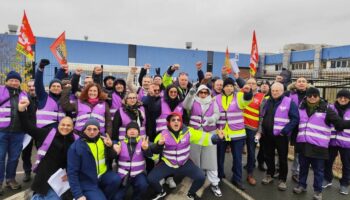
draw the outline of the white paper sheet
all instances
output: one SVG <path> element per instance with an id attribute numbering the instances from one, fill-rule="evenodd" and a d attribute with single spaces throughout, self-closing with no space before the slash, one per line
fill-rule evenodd
<path id="1" fill-rule="evenodd" d="M 232 71 L 235 73 L 239 73 L 240 71 L 237 63 L 238 61 L 238 59 L 234 58 L 232 59 L 230 59 L 231 64 L 232 68 Z"/>
<path id="2" fill-rule="evenodd" d="M 30 135 L 26 134 L 25 133 L 24 138 L 22 144 L 23 148 L 22 146 L 22 150 L 25 149 L 26 145 L 27 147 L 30 142 L 32 138 Z"/>
<path id="3" fill-rule="evenodd" d="M 66 175 L 66 171 L 61 168 L 56 172 L 49 178 L 48 182 L 52 189 L 56 192 L 58 196 L 60 196 L 70 188 L 68 180 L 66 181 L 62 181 L 62 177 Z"/>

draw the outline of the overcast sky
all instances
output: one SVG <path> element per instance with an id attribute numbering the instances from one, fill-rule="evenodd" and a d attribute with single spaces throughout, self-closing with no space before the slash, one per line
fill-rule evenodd
<path id="1" fill-rule="evenodd" d="M 96 41 L 154 46 L 180 48 L 185 48 L 185 42 L 191 41 L 194 48 L 201 50 L 225 51 L 227 45 L 231 52 L 250 52 L 252 35 L 253 30 L 256 29 L 259 52 L 280 52 L 284 44 L 293 43 L 304 43 L 340 45 L 350 45 L 350 0 L 101 0 L 97 1 L 87 0 L 0 0 L 0 33 L 8 31 L 7 24 L 20 24 L 25 9 L 33 31 L 35 35 L 56 38 L 65 30 L 66 38 L 83 40 L 84 35 L 88 35 L 90 41 Z"/>

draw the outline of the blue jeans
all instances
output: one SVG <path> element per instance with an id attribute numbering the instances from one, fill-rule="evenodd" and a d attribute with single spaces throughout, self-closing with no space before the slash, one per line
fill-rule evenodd
<path id="1" fill-rule="evenodd" d="M 46 195 L 36 194 L 33 195 L 31 199 L 32 200 L 61 200 L 61 198 L 51 189 L 49 189 Z"/>
<path id="2" fill-rule="evenodd" d="M 140 174 L 134 177 L 130 177 L 130 184 L 133 188 L 133 195 L 132 199 L 135 200 L 140 200 L 144 198 L 143 194 L 144 195 L 147 192 L 148 186 L 147 178 L 145 174 L 143 173 Z M 119 188 L 114 198 L 114 200 L 121 200 L 125 199 L 125 196 L 129 187 L 129 185 L 125 187 L 123 186 L 122 186 Z"/>
<path id="3" fill-rule="evenodd" d="M 247 153 L 247 171 L 248 175 L 252 175 L 255 165 L 255 151 L 256 147 L 255 138 L 256 131 L 250 130 L 251 129 L 246 129 L 247 139 L 246 137 Z"/>
<path id="4" fill-rule="evenodd" d="M 19 158 L 22 150 L 22 144 L 24 136 L 24 133 L 18 133 L 0 132 L 0 182 L 4 181 L 5 175 L 5 170 L 6 172 L 6 180 L 16 179 L 15 178 L 16 174 L 16 170 L 18 163 Z M 6 157 L 7 154 L 7 162 L 5 161 Z M 5 162 L 6 164 L 6 169 L 5 166 Z"/>
<path id="5" fill-rule="evenodd" d="M 107 198 L 108 199 L 113 199 L 114 195 L 115 197 L 116 192 L 119 187 L 121 183 L 121 179 L 118 175 L 118 174 L 110 170 L 105 173 L 99 178 L 99 182 L 98 184 L 99 188 L 103 191 L 103 193 Z M 96 199 L 91 197 L 100 196 L 99 192 L 88 192 L 88 197 L 90 194 L 90 198 L 86 198 L 89 199 Z M 85 192 L 84 195 L 86 195 Z M 100 198 L 95 198 L 98 199 Z"/>
<path id="6" fill-rule="evenodd" d="M 217 146 L 217 150 L 218 158 L 217 156 L 218 162 L 218 177 L 221 178 L 225 178 L 224 169 L 224 165 L 226 149 L 229 144 L 231 148 L 232 159 L 233 157 L 232 169 L 233 175 L 231 179 L 232 182 L 239 184 L 241 183 L 242 175 L 242 158 L 243 148 L 245 143 L 245 139 L 246 138 L 242 139 L 226 142 L 228 141 L 222 141 L 218 142 Z"/>
<path id="7" fill-rule="evenodd" d="M 299 153 L 299 162 L 300 166 L 299 179 L 299 185 L 303 187 L 303 188 L 307 188 L 307 180 L 310 164 L 312 168 L 314 173 L 314 178 L 313 187 L 315 192 L 322 192 L 322 185 L 324 173 L 324 164 L 325 160 L 321 159 L 306 157 L 301 153 Z"/>

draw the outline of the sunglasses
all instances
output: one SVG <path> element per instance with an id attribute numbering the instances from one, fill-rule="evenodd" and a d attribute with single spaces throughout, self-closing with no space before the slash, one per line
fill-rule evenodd
<path id="1" fill-rule="evenodd" d="M 316 98 L 320 95 L 314 94 L 306 96 L 309 98 L 313 98 L 311 97 Z"/>
<path id="2" fill-rule="evenodd" d="M 208 92 L 206 91 L 200 91 L 199 94 L 208 94 Z"/>

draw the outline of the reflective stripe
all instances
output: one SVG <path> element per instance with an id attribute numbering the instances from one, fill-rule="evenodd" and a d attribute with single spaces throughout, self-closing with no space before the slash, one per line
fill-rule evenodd
<path id="1" fill-rule="evenodd" d="M 52 111 L 38 110 L 37 110 L 36 114 L 39 115 L 44 115 L 55 116 L 64 117 L 66 116 L 65 113 L 56 112 Z"/>
<path id="2" fill-rule="evenodd" d="M 132 166 L 133 167 L 141 166 L 145 164 L 145 161 L 133 162 L 132 161 L 130 166 L 130 162 L 126 162 L 120 161 L 117 163 L 122 166 L 128 167 Z"/>
<path id="3" fill-rule="evenodd" d="M 246 113 L 243 113 L 243 116 L 250 119 L 258 121 L 259 119 L 259 117 L 253 116 Z"/>
<path id="4" fill-rule="evenodd" d="M 81 115 L 76 118 L 76 120 L 79 120 L 86 119 L 90 118 L 90 114 L 83 114 L 85 115 Z"/>
<path id="5" fill-rule="evenodd" d="M 238 123 L 243 123 L 244 121 L 244 119 L 240 119 L 236 120 L 228 120 L 227 123 L 231 124 Z M 227 121 L 220 120 L 216 123 L 219 124 L 226 124 L 226 122 Z"/>
<path id="6" fill-rule="evenodd" d="M 0 108 L 0 112 L 10 112 L 11 110 L 11 108 Z"/>
<path id="7" fill-rule="evenodd" d="M 279 122 L 283 122 L 288 123 L 291 121 L 288 119 L 280 118 L 276 117 L 278 118 L 274 118 L 274 121 Z"/>
<path id="8" fill-rule="evenodd" d="M 127 175 L 129 172 L 121 168 L 118 168 L 118 173 L 120 173 L 124 175 Z M 134 171 L 129 174 L 132 176 L 134 176 L 139 174 L 143 172 L 145 170 L 137 170 L 139 171 Z"/>
<path id="9" fill-rule="evenodd" d="M 166 130 L 167 128 L 167 126 L 160 126 L 162 127 L 157 127 L 156 129 L 157 133 L 159 131 Z"/>
<path id="10" fill-rule="evenodd" d="M 224 114 L 226 113 L 220 113 L 220 116 L 234 117 L 238 116 L 242 116 L 242 112 L 232 112 L 228 113 Z"/>
<path id="11" fill-rule="evenodd" d="M 185 154 L 187 155 L 177 157 L 173 156 L 163 155 L 164 157 L 170 160 L 182 161 L 188 159 L 190 154 L 190 153 Z"/>
<path id="12" fill-rule="evenodd" d="M 4 118 L 0 118 L 0 122 L 10 122 L 11 120 L 11 118 L 10 117 L 6 117 Z"/>
<path id="13" fill-rule="evenodd" d="M 48 124 L 55 123 L 58 121 L 50 120 L 37 120 L 37 124 L 46 124 L 44 125 Z"/>
<path id="14" fill-rule="evenodd" d="M 336 135 L 331 135 L 330 137 L 331 139 L 335 139 L 336 137 Z"/>
<path id="15" fill-rule="evenodd" d="M 339 140 L 347 142 L 350 142 L 350 138 L 338 135 L 337 137 L 336 135 L 336 139 Z M 334 136 L 334 138 L 335 138 L 335 137 Z"/>
<path id="16" fill-rule="evenodd" d="M 184 153 L 185 152 L 190 150 L 190 146 L 189 146 L 185 149 L 183 149 L 179 151 L 171 150 L 165 150 L 162 152 L 175 155 Z"/>
<path id="17" fill-rule="evenodd" d="M 350 134 L 350 129 L 344 129 L 343 132 L 345 133 Z"/>
<path id="18" fill-rule="evenodd" d="M 47 152 L 42 150 L 38 150 L 37 153 L 39 155 L 45 156 Z"/>
<path id="19" fill-rule="evenodd" d="M 259 110 L 252 108 L 248 106 L 245 108 L 245 109 L 256 114 L 259 114 Z"/>
<path id="20" fill-rule="evenodd" d="M 310 128 L 315 129 L 320 131 L 324 131 L 329 132 L 331 131 L 331 128 L 322 127 L 320 126 L 309 123 L 308 124 L 304 123 L 305 124 L 301 124 L 300 123 L 299 128 L 303 128 L 307 126 L 306 125 Z"/>
<path id="21" fill-rule="evenodd" d="M 167 122 L 166 119 L 157 119 L 156 122 L 159 123 L 163 123 Z"/>
<path id="22" fill-rule="evenodd" d="M 102 159 L 97 162 L 95 163 L 98 165 L 105 164 L 105 159 Z"/>
<path id="23" fill-rule="evenodd" d="M 244 137 L 247 135 L 244 133 L 240 134 L 229 134 L 229 138 L 236 138 L 240 137 Z"/>
<path id="24" fill-rule="evenodd" d="M 330 138 L 330 137 L 320 134 L 311 132 L 309 131 L 305 131 L 303 132 L 299 135 L 297 136 L 306 136 L 304 135 L 314 137 L 322 139 L 329 140 Z"/>
<path id="25" fill-rule="evenodd" d="M 125 138 L 125 136 L 119 135 L 119 140 L 124 140 Z"/>
<path id="26" fill-rule="evenodd" d="M 105 117 L 103 117 L 97 114 L 93 113 L 90 115 L 92 116 L 103 121 L 105 120 Z"/>
<path id="27" fill-rule="evenodd" d="M 272 128 L 279 130 L 281 130 L 285 127 L 283 126 L 273 125 L 275 126 Z"/>
<path id="28" fill-rule="evenodd" d="M 193 116 L 193 114 L 190 118 L 190 119 L 201 120 L 202 118 L 203 117 L 197 116 Z"/>
<path id="29" fill-rule="evenodd" d="M 118 110 L 116 109 L 110 109 L 111 114 L 112 113 L 114 113 Z"/>
<path id="30" fill-rule="evenodd" d="M 124 174 L 124 175 L 128 174 L 128 171 L 125 170 L 121 168 L 118 168 L 118 173 Z"/>
<path id="31" fill-rule="evenodd" d="M 125 127 L 121 127 L 120 126 L 119 131 L 126 131 L 126 128 Z M 140 131 L 146 130 L 145 129 L 145 127 L 140 127 Z"/>
<path id="32" fill-rule="evenodd" d="M 193 125 L 201 127 L 203 125 L 194 121 L 190 120 L 190 125 Z"/>

